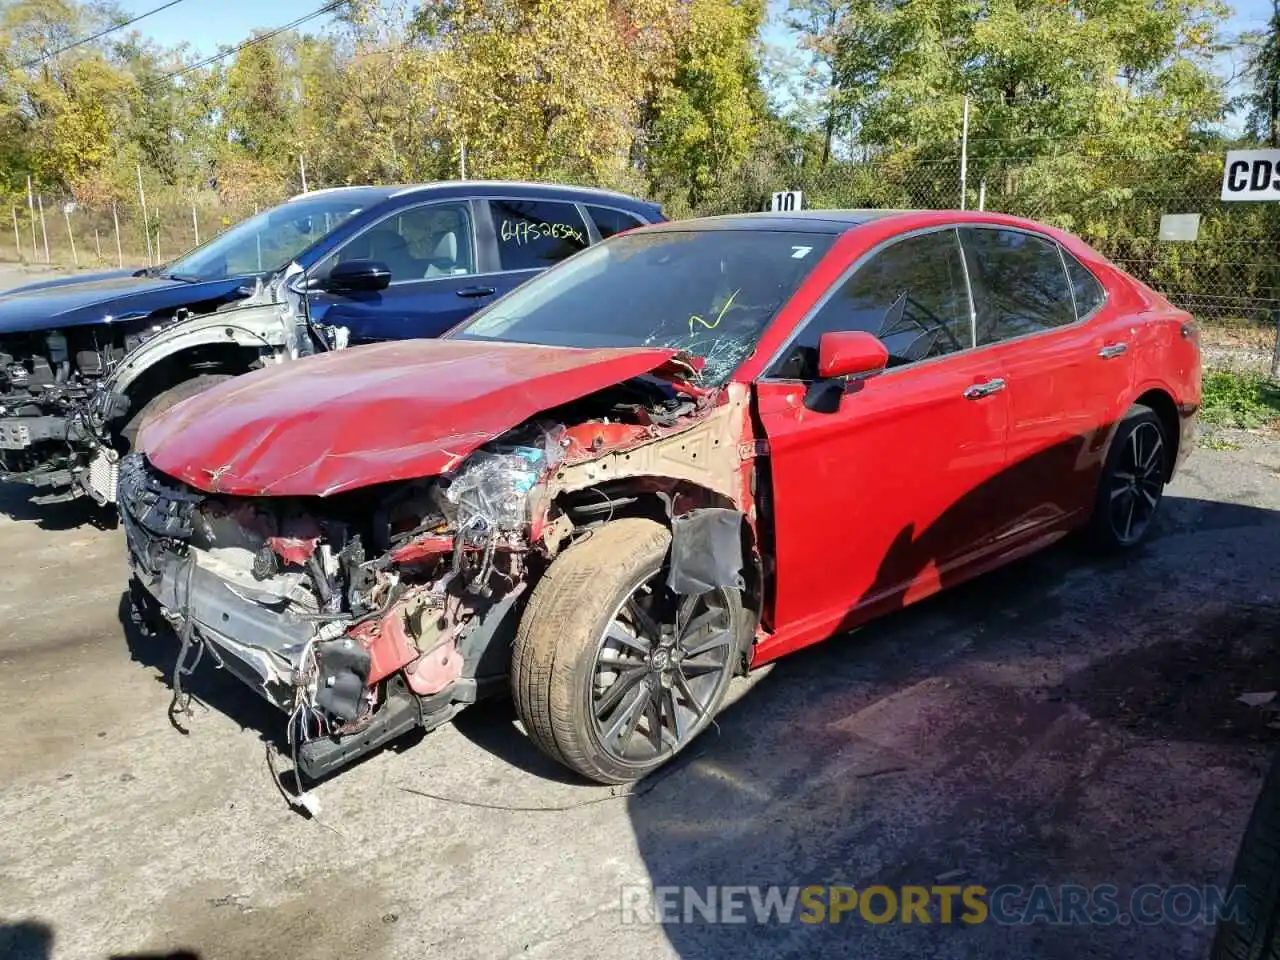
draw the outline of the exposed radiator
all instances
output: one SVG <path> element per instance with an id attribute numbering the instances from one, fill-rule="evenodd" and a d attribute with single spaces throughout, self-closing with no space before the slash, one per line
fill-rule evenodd
<path id="1" fill-rule="evenodd" d="M 90 462 L 87 473 L 86 488 L 92 498 L 102 505 L 115 504 L 119 473 L 119 460 L 114 451 L 100 448 Z"/>

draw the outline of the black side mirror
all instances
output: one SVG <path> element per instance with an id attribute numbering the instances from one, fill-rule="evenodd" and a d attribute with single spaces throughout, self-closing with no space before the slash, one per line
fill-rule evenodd
<path id="1" fill-rule="evenodd" d="M 338 292 L 370 292 L 384 289 L 390 284 L 391 272 L 387 264 L 372 260 L 358 259 L 340 263 L 333 267 L 323 284 L 326 289 Z"/>

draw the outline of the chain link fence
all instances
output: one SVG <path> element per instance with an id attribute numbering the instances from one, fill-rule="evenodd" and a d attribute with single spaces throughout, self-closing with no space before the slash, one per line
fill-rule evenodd
<path id="1" fill-rule="evenodd" d="M 1108 258 L 1208 324 L 1272 327 L 1280 316 L 1280 204 L 1222 202 L 1220 195 L 1225 151 L 1166 153 L 1142 156 L 1069 153 L 1037 158 L 983 157 L 972 146 L 966 164 L 962 165 L 957 144 L 954 157 L 896 155 L 830 164 L 823 168 L 774 171 L 773 184 L 745 182 L 728 186 L 696 212 L 717 213 L 766 208 L 771 190 L 801 190 L 805 208 L 954 209 L 962 204 L 961 169 L 965 166 L 963 206 L 1023 216 L 1074 232 Z M 1195 215 L 1199 225 L 1194 239 L 1162 239 L 1161 228 L 1164 215 Z"/>
<path id="2" fill-rule="evenodd" d="M 1280 310 L 1280 204 L 1222 202 L 1220 196 L 1225 149 L 1122 155 L 1094 152 L 1086 146 L 1021 157 L 1013 142 L 972 140 L 897 151 L 861 148 L 859 157 L 817 167 L 764 162 L 749 164 L 686 211 L 694 215 L 767 209 L 771 193 L 780 189 L 802 190 L 805 208 L 947 209 L 963 206 L 1026 216 L 1076 233 L 1117 264 L 1199 318 L 1208 327 L 1237 332 L 1258 352 L 1270 354 Z M 168 260 L 258 211 L 253 203 L 231 203 L 212 190 L 192 193 L 169 188 L 152 195 L 95 204 L 41 193 L 37 186 L 30 201 L 0 213 L 0 258 L 70 267 L 142 266 Z M 1197 215 L 1195 239 L 1172 240 L 1161 237 L 1161 220 L 1165 214 Z"/>
<path id="3" fill-rule="evenodd" d="M 165 193 L 151 200 L 136 198 L 126 201 L 91 202 L 33 191 L 30 201 L 0 209 L 0 260 L 71 268 L 104 269 L 154 265 L 171 260 L 260 210 L 255 204 L 230 204 L 211 191 L 191 194 Z"/>

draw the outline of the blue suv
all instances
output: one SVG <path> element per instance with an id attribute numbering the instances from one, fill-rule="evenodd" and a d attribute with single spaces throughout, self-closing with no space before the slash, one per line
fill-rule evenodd
<path id="1" fill-rule="evenodd" d="M 664 219 L 660 206 L 622 194 L 583 187 L 489 181 L 453 181 L 414 186 L 358 186 L 308 192 L 247 220 L 176 260 L 148 270 L 115 272 L 33 284 L 0 294 L 0 479 L 29 484 L 38 503 L 66 500 L 88 493 L 101 503 L 113 502 L 118 458 L 131 448 L 143 420 L 228 377 L 321 350 L 386 340 L 437 336 L 547 267 L 622 230 Z"/>

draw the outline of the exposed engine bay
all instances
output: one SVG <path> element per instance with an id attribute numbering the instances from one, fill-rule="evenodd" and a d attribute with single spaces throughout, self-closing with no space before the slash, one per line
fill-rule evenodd
<path id="1" fill-rule="evenodd" d="M 0 471 L 6 478 L 42 487 L 59 487 L 70 483 L 70 468 L 76 460 L 74 446 L 91 436 L 82 416 L 96 388 L 127 353 L 169 325 L 183 320 L 185 313 L 164 322 L 115 327 L 105 325 L 15 334 L 0 338 Z"/>
<path id="2" fill-rule="evenodd" d="M 0 339 L 0 478 L 36 488 L 35 503 L 57 502 L 88 494 L 102 504 L 114 502 L 118 460 L 130 447 L 129 433 L 147 402 L 175 386 L 205 374 L 235 375 L 325 349 L 345 346 L 345 330 L 310 329 L 302 298 L 287 288 L 296 267 L 265 283 L 258 279 L 233 302 L 213 302 L 180 308 L 170 315 L 118 320 L 107 318 L 101 324 L 9 335 Z"/>
<path id="3" fill-rule="evenodd" d="M 135 578 L 184 643 L 174 676 L 175 698 L 181 697 L 181 680 L 205 652 L 286 713 L 298 770 L 315 779 L 414 727 L 434 728 L 471 702 L 505 688 L 511 645 L 525 595 L 561 549 L 593 527 L 629 510 L 660 509 L 669 517 L 708 509 L 740 519 L 737 435 L 744 420 L 745 393 L 678 389 L 656 377 L 643 375 L 549 411 L 473 451 L 445 475 L 361 488 L 329 497 L 237 497 L 205 493 L 159 473 L 138 453 L 121 462 L 119 501 Z M 697 577 L 741 584 L 742 554 L 736 542 Z M 670 457 L 666 479 L 654 477 L 655 458 Z"/>

